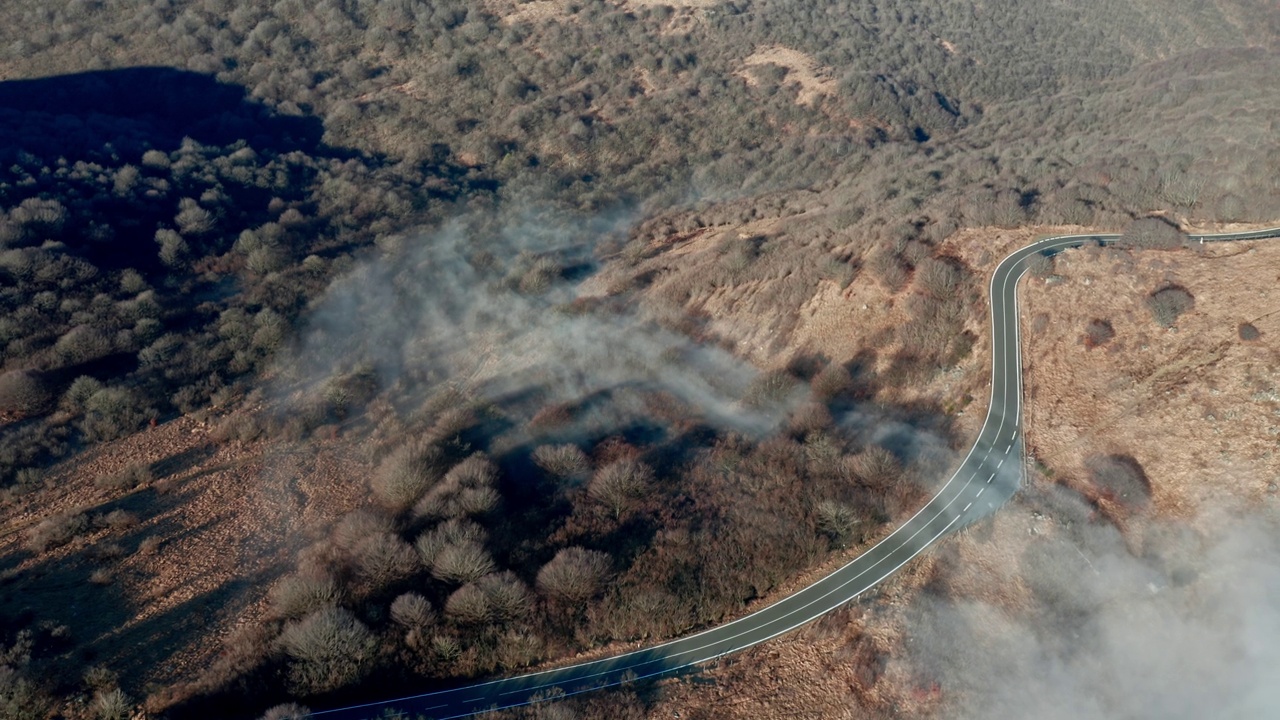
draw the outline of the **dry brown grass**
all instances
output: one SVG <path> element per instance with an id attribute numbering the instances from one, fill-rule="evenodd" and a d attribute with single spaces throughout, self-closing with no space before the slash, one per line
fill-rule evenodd
<path id="1" fill-rule="evenodd" d="M 1261 501 L 1269 480 L 1280 473 L 1280 460 L 1273 451 L 1280 428 L 1280 398 L 1275 385 L 1280 353 L 1267 336 L 1280 330 L 1280 298 L 1274 270 L 1280 257 L 1280 243 L 1263 242 L 1206 246 L 1202 254 L 1195 251 L 1132 254 L 1117 250 L 1074 250 L 1060 256 L 1057 269 L 1063 280 L 1050 284 L 1034 280 L 1025 286 L 1022 309 L 1025 328 L 1034 314 L 1045 313 L 1049 320 L 1040 333 L 1024 333 L 1029 442 L 1039 458 L 1057 473 L 1084 478 L 1086 457 L 1100 452 L 1132 454 L 1150 476 L 1156 511 L 1189 518 L 1192 509 L 1222 495 Z M 1153 319 L 1145 304 L 1150 291 L 1171 284 L 1183 285 L 1196 295 L 1195 306 L 1177 319 L 1176 329 L 1161 328 Z M 1105 347 L 1089 352 L 1080 340 L 1090 321 L 1103 317 L 1112 324 L 1116 337 Z M 1261 341 L 1241 341 L 1238 330 L 1241 322 L 1252 322 L 1260 332 Z"/>
<path id="2" fill-rule="evenodd" d="M 787 73 L 784 79 L 784 84 L 798 83 L 797 105 L 817 105 L 823 98 L 835 94 L 837 83 L 832 74 L 832 69 L 821 65 L 807 53 L 777 45 L 758 49 L 744 60 L 744 69 L 737 74 L 750 85 L 758 85 L 759 81 L 751 69 L 764 65 L 772 64 L 786 69 Z"/>
<path id="3" fill-rule="evenodd" d="M 246 620 L 256 622 L 268 612 L 266 594 L 295 551 L 361 498 L 366 490 L 342 479 L 370 472 L 355 452 L 339 443 L 322 443 L 304 450 L 285 443 L 235 443 L 219 446 L 211 438 L 216 423 L 189 416 L 96 448 L 49 471 L 46 487 L 19 498 L 7 510 L 0 538 L 0 553 L 23 558 L 11 571 L 10 598 L 23 607 L 49 607 L 47 620 L 67 623 L 81 651 L 94 653 L 99 663 L 118 672 L 131 696 L 145 698 L 148 686 L 179 685 L 196 680 L 204 668 L 212 667 L 226 637 Z M 102 519 L 69 543 L 34 556 L 19 546 L 45 517 L 79 510 Z M 96 482 L 102 478 L 127 474 L 139 467 L 150 468 L 154 479 L 129 487 Z M 181 688 L 146 699 L 153 712 L 182 697 Z M 60 617 L 57 607 L 94 607 L 96 612 Z M 94 586 L 95 579 L 111 581 L 109 586 Z M 21 608 L 13 605 L 2 610 L 16 614 Z"/>

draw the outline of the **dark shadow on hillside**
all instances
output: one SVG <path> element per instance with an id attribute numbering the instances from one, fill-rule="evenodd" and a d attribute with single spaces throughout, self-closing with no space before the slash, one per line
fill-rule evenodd
<path id="1" fill-rule="evenodd" d="M 334 149 L 322 146 L 323 125 L 317 117 L 284 115 L 248 97 L 243 87 L 221 83 L 214 76 L 164 67 L 137 67 L 4 82 L 0 84 L 0 159 L 11 163 L 20 151 L 40 157 L 64 157 L 71 161 L 113 152 L 126 162 L 136 162 L 147 149 L 175 150 L 186 137 L 207 145 L 225 145 L 244 139 L 251 147 L 286 152 L 298 150 L 311 154 L 334 154 Z"/>

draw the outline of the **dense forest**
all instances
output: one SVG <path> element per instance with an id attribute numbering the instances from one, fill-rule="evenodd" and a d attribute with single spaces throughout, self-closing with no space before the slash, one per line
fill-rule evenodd
<path id="1" fill-rule="evenodd" d="M 189 414 L 211 417 L 220 443 L 354 443 L 369 467 L 366 503 L 331 519 L 269 587 L 246 588 L 268 606 L 200 676 L 166 688 L 84 670 L 87 655 L 65 631 L 68 610 L 24 605 L 22 568 L 46 558 L 91 555 L 72 540 L 123 532 L 140 518 L 91 508 L 41 518 L 4 557 L 0 626 L 0 717 L 126 717 L 136 705 L 159 717 L 195 717 L 213 701 L 229 715 L 255 716 L 274 703 L 327 704 L 433 682 L 511 671 L 608 643 L 666 637 L 724 619 L 840 550 L 860 544 L 918 500 L 946 460 L 867 426 L 896 426 L 959 446 L 948 408 L 883 403 L 882 389 L 939 375 L 972 358 L 967 322 L 984 313 L 978 276 L 937 245 L 960 228 L 1041 224 L 1121 227 L 1157 211 L 1169 222 L 1144 225 L 1157 237 L 1178 221 L 1243 222 L 1280 218 L 1279 14 L 1262 0 L 1162 3 L 734 2 L 508 2 L 156 0 L 10 0 L 0 12 L 0 486 L 7 508 L 37 506 L 56 470 L 92 449 Z M 877 282 L 902 297 L 911 322 L 897 333 L 893 368 L 877 376 L 857 357 L 785 357 L 763 373 L 745 364 L 694 305 L 723 287 L 760 287 L 755 300 L 782 347 L 799 309 L 820 282 Z M 791 230 L 726 243 L 715 267 L 661 287 L 650 271 L 588 299 L 579 288 L 602 268 L 638 268 L 700 229 L 796 216 L 817 203 L 827 211 Z M 155 481 L 163 468 L 142 466 L 98 484 L 120 494 Z M 1179 297 L 1164 295 L 1151 311 L 1176 316 Z"/>

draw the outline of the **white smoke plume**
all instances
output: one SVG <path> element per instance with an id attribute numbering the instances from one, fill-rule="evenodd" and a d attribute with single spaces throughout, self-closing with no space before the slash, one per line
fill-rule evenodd
<path id="1" fill-rule="evenodd" d="M 945 696 L 958 703 L 960 717 L 1129 720 L 1135 718 L 1280 718 L 1280 525 L 1274 508 L 1219 514 L 1206 535 L 1179 521 L 1150 521 L 1136 550 L 1110 524 L 1087 521 L 1087 508 L 1068 509 L 1071 527 L 1047 536 L 1029 536 L 1020 558 L 1020 573 L 1036 598 L 1033 610 L 1014 611 L 980 602 L 928 598 L 910 622 L 910 662 L 938 681 Z M 1003 512 L 1029 513 L 1025 505 L 1013 504 Z"/>
<path id="2" fill-rule="evenodd" d="M 445 385 L 461 388 L 517 420 L 527 420 L 543 408 L 560 403 L 576 403 L 582 408 L 574 422 L 599 427 L 636 415 L 635 392 L 668 394 L 711 425 L 751 434 L 765 434 L 781 420 L 781 409 L 768 412 L 740 403 L 757 370 L 717 347 L 699 344 L 648 319 L 638 309 L 604 301 L 595 307 L 574 306 L 582 293 L 582 281 L 597 269 L 600 244 L 624 238 L 631 219 L 627 216 L 584 218 L 567 212 L 524 208 L 495 216 L 458 218 L 436 232 L 405 236 L 384 244 L 384 251 L 337 281 L 305 320 L 298 346 L 281 367 L 288 380 L 313 385 L 334 374 L 361 365 L 375 369 L 383 387 L 403 388 L 409 395 L 425 395 Z"/>

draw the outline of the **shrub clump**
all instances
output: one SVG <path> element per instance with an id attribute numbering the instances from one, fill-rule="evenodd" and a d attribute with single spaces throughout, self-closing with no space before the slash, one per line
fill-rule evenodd
<path id="1" fill-rule="evenodd" d="M 1238 334 L 1241 340 L 1248 341 L 1253 341 L 1257 340 L 1261 337 L 1261 333 L 1256 326 L 1247 322 L 1239 323 L 1238 330 Z"/>
<path id="2" fill-rule="evenodd" d="M 564 479 L 584 474 L 590 470 L 590 464 L 588 459 L 581 449 L 574 445 L 566 444 L 562 445 L 542 445 L 535 449 L 532 455 L 533 462 L 545 472 L 554 477 Z"/>
<path id="3" fill-rule="evenodd" d="M 48 409 L 53 399 L 53 394 L 45 381 L 40 374 L 29 370 L 18 370 L 0 374 L 0 412 L 11 412 L 27 415 L 39 414 Z"/>
<path id="4" fill-rule="evenodd" d="M 1123 247 L 1170 250 L 1186 246 L 1188 239 L 1187 235 L 1164 218 L 1156 217 L 1147 217 L 1135 220 L 1127 227 L 1121 237 L 1117 240 L 1117 244 Z"/>
<path id="5" fill-rule="evenodd" d="M 92 394 L 85 403 L 82 428 L 87 438 L 92 441 L 107 441 L 128 435 L 137 429 L 149 414 L 142 400 L 132 390 L 116 387 L 106 387 Z"/>
<path id="6" fill-rule="evenodd" d="M 149 464 L 145 463 L 133 463 L 114 473 L 98 477 L 95 481 L 96 486 L 103 489 L 118 490 L 130 490 L 151 481 L 153 477 Z"/>
<path id="7" fill-rule="evenodd" d="M 1109 455 L 1096 455 L 1086 459 L 1085 464 L 1093 482 L 1106 497 L 1133 510 L 1143 509 L 1151 499 L 1151 484 L 1139 462 L 1130 455 L 1111 454 Z"/>
<path id="8" fill-rule="evenodd" d="M 569 547 L 559 551 L 552 560 L 542 567 L 536 578 L 538 588 L 546 595 L 569 605 L 580 605 L 594 596 L 600 591 L 612 565 L 610 557 L 606 553 L 575 547 Z"/>
<path id="9" fill-rule="evenodd" d="M 439 480 L 446 468 L 446 459 L 443 450 L 433 443 L 412 442 L 397 449 L 381 463 L 371 483 L 372 489 L 379 503 L 393 511 L 400 512 L 413 506 L 431 486 Z"/>
<path id="10" fill-rule="evenodd" d="M 482 454 L 478 453 L 467 458 L 447 472 L 442 480 L 428 491 L 414 507 L 414 514 L 419 517 L 443 519 L 483 515 L 493 511 L 498 505 L 500 497 L 494 486 L 498 478 L 498 471 L 495 465 Z"/>
<path id="11" fill-rule="evenodd" d="M 1189 291 L 1179 286 L 1167 286 L 1151 294 L 1147 300 L 1147 305 L 1157 323 L 1163 327 L 1172 327 L 1176 322 L 1179 316 L 1194 307 L 1194 298 Z"/>
<path id="12" fill-rule="evenodd" d="M 82 512 L 68 512 L 57 514 L 47 518 L 36 526 L 28 533 L 25 544 L 26 548 L 35 553 L 42 553 L 48 550 L 65 544 L 87 530 L 89 526 L 89 518 Z"/>
<path id="13" fill-rule="evenodd" d="M 390 606 L 390 615 L 393 621 L 407 630 L 416 630 L 421 631 L 435 623 L 437 616 L 435 611 L 428 600 L 419 593 L 407 592 L 397 597 Z"/>
<path id="14" fill-rule="evenodd" d="M 1111 341 L 1115 337 L 1115 332 L 1113 327 L 1108 320 L 1094 318 L 1086 326 L 1084 336 L 1084 343 L 1086 347 L 1090 349 L 1104 345 Z"/>
<path id="15" fill-rule="evenodd" d="M 342 588 L 333 577 L 327 574 L 301 574 L 286 576 L 278 581 L 267 594 L 274 616 L 286 619 L 294 619 L 302 617 L 327 607 L 336 607 L 343 599 Z"/>
<path id="16" fill-rule="evenodd" d="M 376 650 L 376 639 L 366 626 L 345 609 L 329 607 L 314 612 L 302 620 L 288 624 L 279 638 L 280 646 L 292 660 L 289 671 L 290 682 L 299 695 L 331 691 L 362 679 L 371 669 Z"/>
<path id="17" fill-rule="evenodd" d="M 587 489 L 588 496 L 606 506 L 615 517 L 620 517 L 631 504 L 642 495 L 645 489 L 653 481 L 653 472 L 647 465 L 636 460 L 627 458 L 618 460 L 603 467 L 595 473 Z"/>

